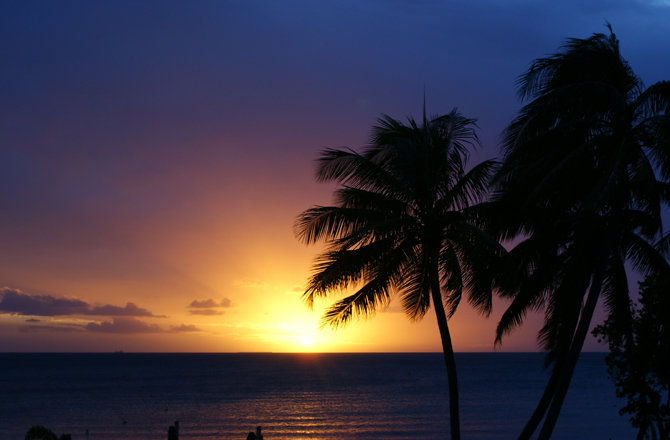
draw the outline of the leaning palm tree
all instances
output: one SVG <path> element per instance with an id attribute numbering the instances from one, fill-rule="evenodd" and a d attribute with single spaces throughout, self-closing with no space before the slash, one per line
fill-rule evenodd
<path id="1" fill-rule="evenodd" d="M 599 298 L 603 297 L 610 316 L 622 327 L 631 323 L 625 262 L 629 262 L 641 274 L 661 273 L 667 271 L 667 262 L 653 245 L 662 232 L 661 205 L 670 201 L 670 187 L 666 182 L 670 176 L 670 83 L 662 81 L 646 89 L 620 54 L 618 41 L 608 24 L 610 35 L 596 34 L 587 39 L 571 39 L 553 56 L 536 60 L 518 82 L 520 99 L 531 99 L 505 131 L 502 148 L 504 161 L 495 179 L 496 191 L 491 211 L 496 214 L 496 233 L 500 239 L 517 239 L 520 243 L 510 252 L 509 259 L 517 262 L 521 274 L 515 283 L 507 285 L 505 293 L 513 300 L 498 326 L 498 339 L 519 325 L 529 310 L 545 310 L 545 323 L 538 338 L 548 354 L 547 363 L 553 365 L 552 375 L 538 406 L 519 438 L 528 440 L 546 413 L 546 418 L 538 438 L 544 440 L 550 437 L 556 422 Z"/>
<path id="2" fill-rule="evenodd" d="M 386 116 L 373 128 L 371 144 L 360 153 L 347 149 L 326 149 L 317 160 L 316 180 L 321 182 L 334 181 L 341 185 L 334 193 L 335 206 L 315 206 L 300 214 L 295 223 L 295 235 L 307 245 L 324 240 L 327 248 L 317 259 L 302 298 L 311 308 L 316 298 L 327 298 L 351 288 L 355 291 L 334 303 L 323 316 L 322 327 L 339 328 L 358 318 L 371 316 L 387 307 L 394 296 L 399 297 L 406 314 L 413 321 L 421 320 L 432 304 L 436 315 L 443 348 L 448 379 L 451 439 L 460 440 L 457 375 L 448 321 L 464 294 L 472 305 L 485 316 L 491 311 L 492 270 L 504 249 L 469 221 L 467 209 L 486 195 L 488 182 L 496 167 L 496 161 L 485 161 L 465 172 L 470 148 L 480 143 L 474 130 L 475 120 L 465 118 L 454 110 L 450 114 L 426 120 L 425 112 L 421 126 L 410 118 L 407 125 Z"/>

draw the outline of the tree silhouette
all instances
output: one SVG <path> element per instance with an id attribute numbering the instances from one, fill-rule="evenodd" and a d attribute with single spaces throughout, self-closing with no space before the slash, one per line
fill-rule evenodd
<path id="1" fill-rule="evenodd" d="M 497 162 L 486 161 L 465 172 L 469 148 L 478 145 L 474 120 L 465 118 L 454 110 L 449 114 L 427 120 L 424 112 L 423 123 L 419 125 L 409 117 L 408 126 L 385 115 L 372 130 L 372 143 L 360 153 L 346 149 L 326 149 L 317 160 L 316 180 L 321 182 L 336 181 L 340 187 L 334 192 L 334 206 L 315 206 L 303 212 L 295 222 L 296 237 L 308 245 L 323 240 L 327 248 L 317 259 L 302 299 L 311 307 L 316 298 L 329 298 L 349 288 L 354 288 L 354 293 L 336 301 L 322 317 L 322 326 L 337 329 L 360 317 L 369 317 L 388 306 L 394 296 L 399 296 L 406 315 L 413 321 L 421 320 L 432 304 L 437 317 L 448 377 L 451 439 L 460 440 L 457 374 L 448 322 L 464 294 L 479 313 L 488 315 L 491 309 L 494 266 L 505 249 L 469 221 L 468 207 L 485 197 L 489 181 Z"/>
<path id="2" fill-rule="evenodd" d="M 40 425 L 35 425 L 28 430 L 26 434 L 25 440 L 72 440 L 71 434 L 61 434 L 60 438 L 56 436 L 54 432 Z"/>
<path id="3" fill-rule="evenodd" d="M 497 340 L 521 324 L 528 310 L 545 310 L 545 323 L 539 334 L 541 345 L 547 352 L 547 365 L 553 364 L 552 374 L 538 406 L 519 438 L 528 439 L 547 413 L 538 440 L 548 440 L 554 428 L 598 300 L 602 295 L 610 317 L 621 326 L 631 325 L 625 262 L 630 262 L 635 270 L 646 275 L 667 271 L 667 262 L 653 245 L 661 233 L 661 205 L 669 201 L 670 187 L 665 181 L 670 177 L 670 83 L 662 81 L 646 89 L 620 54 L 618 42 L 608 23 L 609 35 L 596 34 L 586 39 L 570 39 L 552 56 L 535 60 L 528 71 L 518 79 L 519 97 L 530 100 L 504 132 L 502 149 L 504 161 L 494 181 L 496 189 L 491 208 L 496 220 L 494 233 L 501 239 L 515 239 L 519 241 L 508 257 L 517 264 L 521 274 L 516 283 L 507 285 L 503 294 L 513 299 L 498 325 Z"/>
<path id="4" fill-rule="evenodd" d="M 640 309 L 631 303 L 633 324 L 628 329 L 611 318 L 593 330 L 593 334 L 600 338 L 599 342 L 608 342 L 610 353 L 606 359 L 610 378 L 615 384 L 617 397 L 627 398 L 627 404 L 618 412 L 622 415 L 631 414 L 630 420 L 633 427 L 638 428 L 638 439 L 667 440 L 670 436 L 670 396 L 668 392 L 670 385 L 670 299 L 670 278 L 648 279 L 640 284 Z"/>

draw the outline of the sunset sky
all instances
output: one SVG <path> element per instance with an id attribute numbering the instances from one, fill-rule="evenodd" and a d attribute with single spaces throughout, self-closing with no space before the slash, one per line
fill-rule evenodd
<path id="1" fill-rule="evenodd" d="M 371 127 L 382 113 L 401 120 L 410 115 L 420 116 L 425 86 L 428 114 L 443 114 L 456 107 L 467 117 L 478 118 L 483 148 L 472 156 L 472 164 L 497 155 L 499 134 L 520 107 L 513 84 L 533 59 L 555 52 L 563 39 L 605 32 L 608 19 L 621 42 L 622 54 L 647 85 L 670 77 L 670 2 L 602 0 L 286 1 L 219 1 L 185 2 L 2 1 L 0 9 L 0 351 L 329 351 L 441 351 L 433 312 L 420 323 L 409 323 L 395 301 L 387 311 L 335 334 L 316 330 L 324 303 L 309 312 L 299 298 L 319 246 L 306 247 L 295 239 L 291 227 L 297 214 L 314 204 L 329 204 L 333 186 L 314 183 L 313 160 L 322 148 L 365 146 Z M 456 351 L 493 351 L 494 328 L 505 304 L 498 301 L 489 320 L 477 316 L 464 302 L 450 322 Z M 499 348 L 506 351 L 536 351 L 535 333 L 540 321 L 536 315 Z M 585 350 L 600 348 L 589 336 Z"/>

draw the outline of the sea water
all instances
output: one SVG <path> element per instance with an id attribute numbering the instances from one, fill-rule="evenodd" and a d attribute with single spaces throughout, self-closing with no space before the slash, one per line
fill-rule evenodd
<path id="1" fill-rule="evenodd" d="M 169 426 L 179 421 L 180 440 L 246 439 L 246 434 L 261 424 L 265 440 L 294 439 L 344 440 L 349 439 L 449 439 L 447 382 L 443 357 L 441 353 L 381 354 L 109 354 L 0 354 L 0 439 L 22 439 L 32 425 L 45 425 L 57 434 L 70 433 L 75 440 L 165 440 Z M 544 355 L 536 353 L 456 353 L 460 395 L 462 438 L 482 440 L 515 439 L 541 395 L 549 373 L 542 368 Z M 623 402 L 615 397 L 613 386 L 607 377 L 603 353 L 582 353 L 552 439 L 624 440 L 636 437 L 626 418 L 617 414 Z"/>

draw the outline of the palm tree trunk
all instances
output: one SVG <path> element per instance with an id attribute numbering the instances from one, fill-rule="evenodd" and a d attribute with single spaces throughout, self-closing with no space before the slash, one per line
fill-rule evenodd
<path id="1" fill-rule="evenodd" d="M 564 362 L 557 360 L 544 392 L 536 408 L 519 436 L 517 440 L 529 440 L 531 436 L 537 428 L 542 420 L 552 400 L 562 372 Z"/>
<path id="2" fill-rule="evenodd" d="M 609 243 L 606 247 L 607 252 L 600 256 L 601 260 L 594 274 L 586 302 L 581 314 L 580 321 L 573 339 L 563 368 L 550 406 L 545 420 L 537 440 L 549 440 L 554 428 L 567 392 L 571 379 L 591 322 L 603 284 L 605 276 L 605 267 L 610 247 Z"/>
<path id="3" fill-rule="evenodd" d="M 545 420 L 537 440 L 549 440 L 559 416 L 576 364 L 581 352 L 605 279 L 607 266 L 615 239 L 615 233 L 618 229 L 620 221 L 620 213 L 614 213 L 606 232 L 596 261 L 589 291 L 584 307 L 580 316 L 579 323 L 566 357 L 564 366 Z"/>
<path id="4" fill-rule="evenodd" d="M 431 294 L 436 315 L 441 338 L 447 373 L 448 383 L 450 422 L 451 440 L 460 440 L 460 430 L 458 388 L 455 359 L 447 319 L 442 300 L 439 278 L 437 259 L 435 258 L 431 263 Z"/>
<path id="5" fill-rule="evenodd" d="M 644 440 L 645 435 L 648 429 L 647 425 L 645 424 L 641 424 L 638 430 L 638 433 L 636 437 L 636 440 Z"/>
<path id="6" fill-rule="evenodd" d="M 544 417 L 551 403 L 564 368 L 566 358 L 570 348 L 571 339 L 564 344 L 565 346 L 555 361 L 553 370 L 544 392 L 536 408 L 518 438 L 518 440 L 529 440 L 532 435 L 535 431 Z M 566 333 L 574 335 L 579 320 L 575 318 L 574 322 L 570 322 L 569 330 L 566 323 Z"/>

